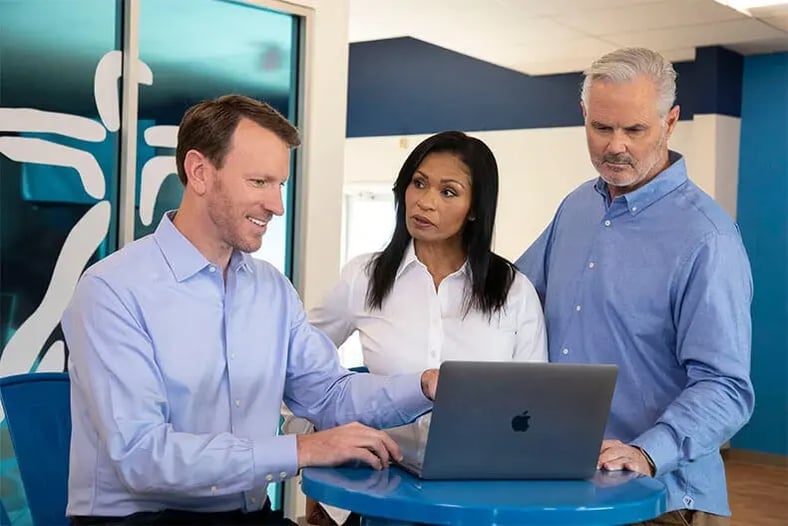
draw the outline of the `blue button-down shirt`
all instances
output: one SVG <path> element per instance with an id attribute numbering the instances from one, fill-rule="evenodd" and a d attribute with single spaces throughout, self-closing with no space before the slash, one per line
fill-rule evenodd
<path id="1" fill-rule="evenodd" d="M 751 333 L 750 308 L 752 285 L 749 263 L 736 225 L 716 203 L 687 178 L 684 158 L 671 151 L 669 167 L 641 188 L 611 200 L 605 183 L 600 180 L 586 182 L 565 198 L 550 225 L 517 262 L 517 267 L 531 279 L 544 302 L 550 361 L 618 364 L 619 375 L 605 436 L 642 447 L 656 463 L 657 475 L 668 486 L 668 509 L 690 508 L 728 516 L 725 474 L 718 448 L 746 423 L 752 412 L 755 397 L 749 377 Z"/>
<path id="2" fill-rule="evenodd" d="M 209 262 L 175 227 L 166 215 L 154 234 L 137 241 L 87 269 L 61 322 L 70 352 L 72 427 L 68 515 L 117 515 L 171 508 L 201 511 L 256 510 L 265 503 L 266 485 L 297 473 L 296 437 L 277 435 L 282 400 L 297 415 L 313 421 L 321 429 L 357 420 L 379 428 L 406 423 L 432 407 L 422 393 L 419 374 L 388 377 L 352 374 L 339 366 L 335 346 L 320 332 L 309 325 L 294 288 L 273 266 L 236 251 L 232 256 L 224 279 L 222 269 Z"/>

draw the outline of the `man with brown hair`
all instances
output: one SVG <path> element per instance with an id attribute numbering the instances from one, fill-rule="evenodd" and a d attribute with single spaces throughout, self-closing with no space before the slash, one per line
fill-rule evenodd
<path id="1" fill-rule="evenodd" d="M 155 233 L 132 243 L 86 270 L 61 323 L 70 350 L 69 365 L 72 387 L 72 439 L 67 513 L 75 524 L 290 524 L 278 513 L 271 512 L 266 493 L 267 485 L 295 475 L 304 466 L 331 466 L 358 459 L 380 470 L 401 454 L 394 441 L 377 429 L 408 422 L 429 409 L 437 381 L 437 371 L 390 377 L 352 374 L 340 367 L 333 343 L 309 325 L 295 290 L 284 276 L 267 263 L 251 258 L 248 253 L 258 250 L 270 219 L 283 213 L 281 189 L 289 174 L 291 148 L 299 144 L 298 132 L 274 108 L 249 98 L 232 95 L 201 103 L 187 111 L 180 126 L 176 159 L 184 193 L 179 209 L 164 216 Z M 323 432 L 298 436 L 277 436 L 282 400 L 295 414 L 315 422 Z"/>

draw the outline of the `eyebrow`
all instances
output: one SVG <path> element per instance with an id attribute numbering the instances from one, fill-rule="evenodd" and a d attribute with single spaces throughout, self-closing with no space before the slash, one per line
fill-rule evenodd
<path id="1" fill-rule="evenodd" d="M 638 123 L 631 124 L 620 127 L 627 130 L 638 128 L 644 128 L 642 129 L 648 128 L 648 124 L 638 122 Z M 607 123 L 599 122 L 601 121 L 592 120 L 591 125 L 595 127 L 616 128 L 616 126 Z"/>
<path id="2" fill-rule="evenodd" d="M 256 179 L 261 179 L 274 180 L 278 178 L 271 174 L 263 172 L 249 172 L 244 174 L 245 178 Z M 289 173 L 285 179 L 285 180 L 289 179 Z"/>
<path id="3" fill-rule="evenodd" d="M 458 185 L 462 188 L 465 188 L 465 184 L 462 182 L 458 180 L 450 178 L 445 178 L 440 180 L 440 183 L 454 183 Z M 419 169 L 417 169 L 415 173 L 419 174 L 428 179 L 430 179 L 430 175 L 426 173 Z"/>

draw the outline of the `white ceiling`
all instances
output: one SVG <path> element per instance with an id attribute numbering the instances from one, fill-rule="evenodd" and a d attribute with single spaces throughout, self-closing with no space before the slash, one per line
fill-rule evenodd
<path id="1" fill-rule="evenodd" d="M 351 42 L 409 36 L 511 69 L 534 75 L 581 71 L 594 59 L 619 47 L 642 46 L 658 50 L 671 61 L 694 60 L 696 47 L 720 45 L 743 54 L 788 51 L 788 5 L 752 11 L 752 17 L 711 0 L 350 0 L 349 32 Z"/>

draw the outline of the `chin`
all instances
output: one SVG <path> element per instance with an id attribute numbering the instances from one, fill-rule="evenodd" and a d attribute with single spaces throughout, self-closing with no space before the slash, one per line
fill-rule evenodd
<path id="1" fill-rule="evenodd" d="M 627 187 L 634 184 L 639 180 L 636 174 L 625 172 L 612 172 L 608 170 L 604 170 L 599 172 L 603 180 L 608 184 L 618 187 Z"/>
<path id="2" fill-rule="evenodd" d="M 252 253 L 256 252 L 261 249 L 262 244 L 262 240 L 251 242 L 245 242 L 237 243 L 233 246 L 236 250 L 247 253 Z"/>

